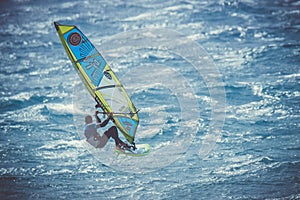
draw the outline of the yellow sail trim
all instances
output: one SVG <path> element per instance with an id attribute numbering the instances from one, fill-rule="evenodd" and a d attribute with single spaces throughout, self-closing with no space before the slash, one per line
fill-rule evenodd
<path id="1" fill-rule="evenodd" d="M 64 34 L 69 31 L 75 28 L 75 26 L 67 26 L 61 25 L 60 24 L 59 29 L 62 34 Z"/>

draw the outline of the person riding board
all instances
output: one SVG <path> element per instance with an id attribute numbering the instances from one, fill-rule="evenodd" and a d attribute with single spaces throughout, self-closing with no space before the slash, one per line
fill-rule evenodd
<path id="1" fill-rule="evenodd" d="M 97 129 L 106 126 L 110 120 L 113 120 L 113 114 L 111 113 L 109 114 L 107 119 L 105 119 L 102 123 L 98 115 L 99 111 L 97 110 L 96 110 L 94 115 L 97 123 L 93 123 L 92 115 L 88 115 L 85 117 L 85 121 L 84 134 L 86 138 L 86 141 L 96 148 L 103 148 L 106 144 L 110 138 L 113 138 L 115 142 L 116 148 L 119 149 L 123 150 L 127 148 L 130 148 L 130 146 L 123 142 L 118 136 L 118 131 L 116 127 L 112 125 L 109 129 L 104 132 L 102 136 L 97 132 Z"/>

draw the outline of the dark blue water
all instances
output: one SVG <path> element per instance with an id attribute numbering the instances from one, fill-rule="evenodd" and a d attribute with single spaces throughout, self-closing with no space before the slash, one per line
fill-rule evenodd
<path id="1" fill-rule="evenodd" d="M 1 57 L 0 78 L 0 199 L 206 199 L 300 199 L 300 46 L 300 1 L 260 1 L 256 0 L 238 1 L 137 1 L 131 2 L 113 1 L 31 1 L 8 0 L 0 2 L 0 51 Z M 69 24 L 76 24 L 100 49 L 124 84 L 136 105 L 140 108 L 140 129 L 137 134 L 137 141 L 152 144 L 152 154 L 139 161 L 139 165 L 130 166 L 130 158 L 110 158 L 112 140 L 105 150 L 96 152 L 84 143 L 81 133 L 83 124 L 80 120 L 83 115 L 93 110 L 93 102 L 85 91 L 60 42 L 53 25 L 53 21 Z M 187 61 L 195 53 L 195 49 L 185 56 L 177 53 L 158 43 L 167 35 L 170 46 L 179 50 L 180 41 L 192 41 L 202 46 L 213 61 L 218 70 L 218 82 L 208 82 L 213 78 L 212 65 L 202 67 L 199 74 L 197 68 Z M 133 36 L 134 31 L 140 33 L 146 29 L 150 30 L 140 40 Z M 222 113 L 227 113 L 223 127 L 217 130 L 211 127 L 222 125 Z M 213 148 L 206 148 L 204 153 L 200 150 L 207 142 Z M 124 170 L 124 159 L 131 170 Z M 211 123 L 219 115 L 218 125 Z M 223 90 L 227 99 L 217 99 L 222 96 Z M 125 44 L 132 47 L 124 51 Z M 148 171 L 143 163 L 149 163 Z M 226 107 L 217 107 L 226 103 Z M 169 31 L 177 31 L 168 35 Z M 190 113 L 190 119 L 185 113 Z"/>

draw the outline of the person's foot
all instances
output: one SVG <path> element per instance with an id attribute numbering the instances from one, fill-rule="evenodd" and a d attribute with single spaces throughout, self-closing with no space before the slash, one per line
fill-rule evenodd
<path id="1" fill-rule="evenodd" d="M 119 144 L 129 149 L 133 146 L 131 146 L 122 141 L 119 143 Z"/>
<path id="2" fill-rule="evenodd" d="M 116 150 L 121 151 L 125 151 L 118 145 L 116 145 L 115 148 Z"/>
<path id="3" fill-rule="evenodd" d="M 128 149 L 127 145 L 124 143 L 126 145 L 124 145 L 120 143 L 117 145 L 116 144 L 116 149 L 121 150 L 119 151 L 124 151 Z"/>

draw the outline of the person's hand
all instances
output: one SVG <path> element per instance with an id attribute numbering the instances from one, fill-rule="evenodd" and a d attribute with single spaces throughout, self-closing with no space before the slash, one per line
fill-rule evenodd
<path id="1" fill-rule="evenodd" d="M 113 115 L 113 113 L 111 112 L 108 117 L 110 117 L 108 118 L 114 122 Z"/>

